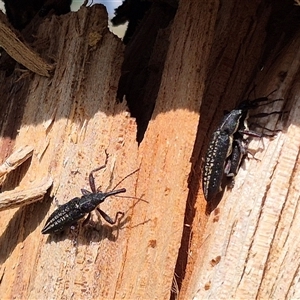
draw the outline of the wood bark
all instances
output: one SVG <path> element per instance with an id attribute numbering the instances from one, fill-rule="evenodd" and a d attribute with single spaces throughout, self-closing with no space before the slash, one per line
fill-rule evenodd
<path id="1" fill-rule="evenodd" d="M 0 212 L 0 294 L 2 299 L 122 299 L 169 299 L 239 298 L 244 299 L 263 298 L 298 298 L 299 256 L 297 230 L 299 189 L 297 188 L 300 133 L 298 128 L 299 110 L 298 91 L 299 47 L 300 35 L 296 32 L 287 44 L 281 42 L 285 39 L 268 39 L 267 25 L 276 7 L 267 1 L 245 2 L 231 1 L 224 5 L 215 0 L 194 2 L 181 0 L 171 30 L 170 41 L 154 111 L 142 143 L 137 145 L 135 120 L 131 118 L 125 103 L 116 104 L 116 96 L 121 69 L 124 47 L 119 39 L 108 31 L 106 10 L 101 6 L 82 7 L 78 12 L 59 17 L 53 16 L 40 24 L 33 47 L 38 54 L 56 60 L 56 68 L 51 79 L 32 74 L 20 75 L 18 70 L 8 77 L 0 73 L 1 88 L 3 92 L 0 111 L 1 156 L 3 163 L 11 153 L 27 145 L 33 148 L 33 155 L 16 169 L 7 174 L 2 185 L 2 194 L 22 191 L 32 193 L 32 187 L 41 187 L 45 178 L 51 178 L 52 186 L 41 201 Z M 253 140 L 250 149 L 258 149 L 254 159 L 246 160 L 238 175 L 233 189 L 224 191 L 220 202 L 207 207 L 201 187 L 201 168 L 209 137 L 222 117 L 224 110 L 233 109 L 241 99 L 247 97 L 254 84 L 257 97 L 265 96 L 277 88 L 271 98 L 284 98 L 258 111 L 285 111 L 282 118 L 272 115 L 258 122 L 271 129 L 282 129 L 274 139 Z M 119 188 L 126 187 L 128 198 L 110 197 L 101 205 L 101 209 L 113 217 L 118 210 L 126 214 L 116 225 L 110 226 L 95 213 L 87 225 L 74 227 L 59 234 L 42 235 L 41 231 L 48 217 L 56 208 L 55 202 L 62 204 L 80 195 L 80 188 L 89 189 L 88 176 L 90 171 L 104 163 L 106 150 L 109 154 L 108 165 L 103 171 L 95 174 L 97 186 L 101 185 L 101 190 L 111 189 L 124 177 L 139 168 L 138 172 L 122 181 Z"/>

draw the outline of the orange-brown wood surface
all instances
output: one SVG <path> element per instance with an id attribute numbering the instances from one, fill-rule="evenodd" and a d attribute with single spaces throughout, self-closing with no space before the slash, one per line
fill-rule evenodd
<path id="1" fill-rule="evenodd" d="M 169 45 L 154 111 L 143 140 L 139 146 L 136 141 L 136 120 L 131 118 L 125 102 L 117 104 L 116 97 L 125 45 L 107 29 L 107 14 L 103 6 L 82 7 L 79 11 L 62 16 L 47 18 L 39 27 L 33 47 L 42 57 L 55 60 L 55 70 L 51 79 L 17 69 L 9 77 L 0 72 L 0 80 L 3 97 L 1 103 L 0 144 L 2 163 L 12 153 L 25 146 L 33 147 L 33 154 L 16 169 L 7 174 L 2 186 L 3 197 L 10 191 L 21 192 L 23 198 L 47 181 L 53 184 L 41 201 L 0 212 L 0 299 L 166 299 L 206 299 L 298 298 L 298 264 L 299 259 L 297 231 L 299 189 L 297 185 L 299 174 L 297 166 L 300 140 L 298 101 L 299 37 L 296 33 L 284 46 L 279 38 L 269 42 L 275 46 L 269 50 L 267 24 L 274 8 L 266 1 L 245 4 L 235 0 L 221 5 L 218 1 L 193 2 L 181 0 L 174 21 L 170 25 Z M 243 96 L 252 98 L 265 96 L 277 89 L 269 98 L 285 98 L 262 108 L 258 111 L 285 111 L 282 117 L 272 115 L 258 122 L 264 126 L 281 130 L 275 138 L 251 141 L 250 148 L 256 150 L 255 159 L 246 160 L 238 174 L 234 189 L 225 191 L 220 203 L 206 207 L 201 185 L 202 159 L 208 146 L 208 138 L 222 117 L 225 110 L 233 109 Z M 126 187 L 128 198 L 108 197 L 100 208 L 113 218 L 118 210 L 126 214 L 117 224 L 110 226 L 94 212 L 86 226 L 76 226 L 59 234 L 42 235 L 41 231 L 47 219 L 57 206 L 81 195 L 80 188 L 89 189 L 88 172 L 104 163 L 106 150 L 109 155 L 107 167 L 95 174 L 96 186 L 101 185 L 101 190 L 111 189 L 124 177 L 139 168 L 138 172 L 126 178 L 118 188 Z M 257 88 L 249 94 L 255 83 Z"/>
<path id="2" fill-rule="evenodd" d="M 187 45 L 183 45 L 171 55 L 177 63 L 166 66 L 165 77 L 174 77 L 175 82 L 169 86 L 167 78 L 162 86 L 161 94 L 144 142 L 139 148 L 135 141 L 136 127 L 126 108 L 126 104 L 116 104 L 116 92 L 122 58 L 123 47 L 121 41 L 108 31 L 106 11 L 100 6 L 92 6 L 71 14 L 65 19 L 54 17 L 39 28 L 39 32 L 46 44 L 44 48 L 48 55 L 56 58 L 56 71 L 51 79 L 35 76 L 22 78 L 18 82 L 27 92 L 18 132 L 14 142 L 14 149 L 28 144 L 34 148 L 31 161 L 19 171 L 24 175 L 17 184 L 25 189 L 33 185 L 38 186 L 43 177 L 50 176 L 54 182 L 50 195 L 55 197 L 60 205 L 79 195 L 81 187 L 88 189 L 88 173 L 105 162 L 105 149 L 109 154 L 108 167 L 102 172 L 96 173 L 96 182 L 104 189 L 111 188 L 126 175 L 138 168 L 139 172 L 126 179 L 121 185 L 127 189 L 127 195 L 138 199 L 110 198 L 100 207 L 112 216 L 119 210 L 124 211 L 125 215 L 118 225 L 111 227 L 94 214 L 88 225 L 59 235 L 42 236 L 41 231 L 47 218 L 56 207 L 49 194 L 40 202 L 20 209 L 8 210 L 1 214 L 1 270 L 2 280 L 0 293 L 5 298 L 126 298 L 167 298 L 170 292 L 177 255 L 180 244 L 187 193 L 187 180 L 190 168 L 190 158 L 194 143 L 199 117 L 197 110 L 200 105 L 199 91 L 204 88 L 197 84 L 190 92 L 176 96 L 182 87 L 189 84 L 187 76 L 181 76 L 182 73 L 197 72 L 197 64 L 191 69 L 181 62 L 179 55 Z M 3 189 L 11 189 L 15 187 L 7 178 Z M 197 51 L 196 45 L 190 44 L 190 50 Z M 6 142 L 3 138 L 2 149 Z"/>

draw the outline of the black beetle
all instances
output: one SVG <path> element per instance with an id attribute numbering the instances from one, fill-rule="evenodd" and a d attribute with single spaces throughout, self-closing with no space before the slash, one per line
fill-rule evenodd
<path id="1" fill-rule="evenodd" d="M 224 173 L 228 177 L 232 177 L 231 187 L 234 183 L 234 178 L 237 173 L 242 160 L 247 153 L 247 146 L 248 142 L 244 139 L 243 135 L 255 137 L 272 137 L 277 134 L 262 134 L 248 129 L 248 124 L 249 110 L 254 109 L 260 106 L 270 104 L 277 101 L 281 101 L 283 99 L 278 99 L 269 101 L 268 97 L 263 97 L 251 101 L 247 100 L 241 102 L 236 109 L 226 113 L 217 129 L 213 133 L 206 154 L 204 165 L 202 182 L 204 194 L 206 201 L 209 202 L 222 190 L 222 184 Z M 251 117 L 264 117 L 273 114 L 282 114 L 282 112 L 275 111 L 270 113 L 261 113 Z M 266 102 L 268 103 L 260 104 L 262 102 Z"/>
<path id="2" fill-rule="evenodd" d="M 91 210 L 92 212 L 95 208 L 105 220 L 112 225 L 116 223 L 119 215 L 123 216 L 125 214 L 119 211 L 117 212 L 114 220 L 109 217 L 106 213 L 99 208 L 97 206 L 104 201 L 107 197 L 121 193 L 125 193 L 126 189 L 124 188 L 107 192 L 102 192 L 96 190 L 94 178 L 92 173 L 101 170 L 107 165 L 108 154 L 104 165 L 90 172 L 89 177 L 89 181 L 92 192 L 88 191 L 84 189 L 81 189 L 83 196 L 74 198 L 65 204 L 60 206 L 51 214 L 42 230 L 42 234 L 47 234 L 61 231 L 65 228 L 75 223 L 79 220 L 83 218 L 87 213 L 88 215 L 84 222 L 89 221 Z"/>

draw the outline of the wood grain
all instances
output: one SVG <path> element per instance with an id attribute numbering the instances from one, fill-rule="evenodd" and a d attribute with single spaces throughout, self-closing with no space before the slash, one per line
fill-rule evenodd
<path id="1" fill-rule="evenodd" d="M 3 162 L 16 149 L 30 144 L 35 149 L 31 158 L 9 173 L 2 186 L 3 194 L 15 189 L 23 191 L 49 177 L 53 179 L 52 189 L 41 201 L 22 207 L 0 212 L 0 294 L 2 299 L 86 299 L 206 299 L 298 298 L 299 256 L 298 250 L 299 148 L 299 35 L 295 34 L 292 40 L 277 51 L 271 52 L 263 60 L 267 33 L 266 29 L 272 10 L 269 1 L 244 2 L 232 1 L 222 6 L 217 0 L 203 3 L 181 0 L 172 25 L 169 46 L 155 108 L 143 141 L 139 147 L 136 142 L 136 125 L 125 104 L 116 104 L 116 96 L 123 58 L 124 45 L 107 29 L 107 15 L 103 6 L 82 7 L 78 12 L 46 19 L 37 32 L 37 51 L 56 60 L 56 68 L 52 78 L 40 77 L 24 78 L 16 72 L 7 78 L 0 72 L 0 79 L 3 96 L 0 106 L 0 154 Z M 285 99 L 257 111 L 285 111 L 281 119 L 275 114 L 258 122 L 264 126 L 281 130 L 274 139 L 252 140 L 250 149 L 256 150 L 255 159 L 246 160 L 238 175 L 234 189 L 224 191 L 222 200 L 209 212 L 201 188 L 201 167 L 209 136 L 223 116 L 224 110 L 232 110 L 241 99 L 266 96 L 277 87 L 272 97 Z M 114 227 L 107 224 L 94 212 L 87 226 L 78 225 L 57 235 L 42 235 L 41 231 L 48 217 L 59 205 L 81 195 L 81 188 L 89 189 L 88 175 L 91 170 L 104 164 L 106 149 L 109 154 L 108 165 L 103 171 L 95 174 L 96 185 L 103 190 L 112 189 L 122 178 L 139 168 L 138 172 L 122 181 L 118 188 L 126 188 L 128 198 L 110 197 L 101 205 L 101 209 L 113 217 L 118 210 L 126 214 Z M 256 83 L 255 95 L 250 93 Z"/>

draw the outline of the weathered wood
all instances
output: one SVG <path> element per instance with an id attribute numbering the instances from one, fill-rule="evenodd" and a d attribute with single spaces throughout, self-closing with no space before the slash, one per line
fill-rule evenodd
<path id="1" fill-rule="evenodd" d="M 100 5 L 92 8 L 82 8 L 79 12 L 63 17 L 54 17 L 46 21 L 39 29 L 37 39 L 43 40 L 48 46 L 44 51 L 50 56 L 56 57 L 58 68 L 51 79 L 36 76 L 30 81 L 26 78 L 20 78 L 18 82 L 22 89 L 29 90 L 22 115 L 21 126 L 15 141 L 15 148 L 30 144 L 35 150 L 29 166 L 18 185 L 26 190 L 32 181 L 35 185 L 49 175 L 54 179 L 52 193 L 60 204 L 80 194 L 80 188 L 88 188 L 87 175 L 94 168 L 103 163 L 106 148 L 110 155 L 109 165 L 104 174 L 97 174 L 97 182 L 105 188 L 109 186 L 111 173 L 113 173 L 113 184 L 139 166 L 133 155 L 138 149 L 134 142 L 135 128 L 134 122 L 129 118 L 124 105 L 115 105 L 115 95 L 122 59 L 123 44 L 107 30 L 107 12 Z M 52 200 L 46 197 L 43 202 L 16 209 L 1 212 L 0 225 L 1 246 L 0 254 L 2 281 L 0 294 L 2 298 L 60 298 L 61 293 L 68 298 L 75 294 L 80 298 L 87 293 L 95 298 L 103 293 L 111 279 L 109 267 L 111 261 L 122 262 L 123 245 L 113 241 L 116 229 L 106 225 L 102 228 L 98 219 L 94 214 L 90 227 L 82 228 L 80 238 L 66 232 L 63 238 L 43 236 L 41 230 L 48 215 L 55 209 L 55 205 L 51 206 Z M 128 215 L 135 200 L 114 198 L 109 208 L 109 199 L 103 209 L 112 215 L 118 210 L 125 211 Z M 136 179 L 133 175 L 125 184 L 130 197 L 135 195 L 133 186 Z M 18 176 L 18 172 L 13 172 L 3 187 L 5 191 L 12 188 L 13 176 Z M 86 277 L 86 292 L 82 291 L 81 280 L 78 276 Z M 98 279 L 94 276 L 103 266 L 107 271 L 106 275 L 102 272 Z M 122 165 L 121 157 L 126 157 L 128 164 Z M 71 289 L 62 287 L 66 282 L 70 282 Z M 105 261 L 96 253 L 105 253 Z M 99 282 L 107 282 L 103 287 L 99 289 Z M 129 147 L 132 156 L 127 158 L 127 153 Z M 68 266 L 61 268 L 65 262 L 69 262 Z M 126 141 L 127 145 L 125 153 L 123 145 Z M 74 247 L 74 240 L 78 240 L 78 244 Z M 115 275 L 120 270 L 116 266 Z M 2 138 L 2 147 L 6 140 Z M 70 252 L 74 255 L 70 261 Z M 83 267 L 87 271 L 79 270 Z"/>
<path id="2" fill-rule="evenodd" d="M 51 178 L 44 178 L 39 180 L 39 185 L 35 186 L 26 187 L 19 187 L 12 191 L 7 191 L 0 194 L 0 211 L 28 205 L 32 203 L 43 199 L 43 198 L 47 192 L 47 190 L 51 187 L 53 182 Z"/>
<path id="3" fill-rule="evenodd" d="M 246 160 L 236 179 L 236 183 L 233 191 L 226 191 L 217 209 L 210 215 L 201 244 L 198 244 L 198 248 L 194 254 L 194 266 L 185 296 L 189 299 L 226 299 L 230 298 L 241 299 L 273 299 L 295 299 L 299 297 L 297 275 L 300 257 L 297 247 L 298 241 L 298 211 L 299 189 L 297 185 L 299 174 L 298 166 L 299 160 L 300 133 L 298 127 L 299 113 L 299 106 L 298 87 L 293 88 L 287 95 L 287 91 L 298 78 L 297 70 L 300 66 L 299 54 L 292 57 L 288 55 L 281 56 L 275 66 L 268 68 L 266 78 L 261 78 L 260 91 L 265 94 L 274 88 L 274 84 L 278 79 L 278 75 L 283 69 L 288 71 L 286 79 L 280 85 L 279 91 L 275 93 L 274 98 L 285 97 L 285 106 L 279 102 L 267 111 L 286 109 L 289 116 L 284 116 L 283 121 L 273 116 L 265 123 L 268 128 L 274 128 L 284 130 L 275 138 L 270 140 L 265 138 L 251 142 L 250 149 L 259 151 L 254 155 L 258 160 L 252 159 Z M 298 53 L 300 38 L 295 42 L 286 53 Z"/>
<path id="4" fill-rule="evenodd" d="M 2 184 L 5 179 L 5 176 L 9 173 L 14 170 L 32 156 L 33 152 L 33 147 L 27 145 L 27 146 L 22 147 L 11 154 L 0 167 L 0 184 Z"/>
<path id="5" fill-rule="evenodd" d="M 43 59 L 32 49 L 18 38 L 16 34 L 6 23 L 6 18 L 2 11 L 0 11 L 0 46 L 13 58 L 18 62 L 23 65 L 30 70 L 35 73 L 43 76 L 50 77 L 50 76 L 54 69 L 54 66 L 48 63 Z"/>
<path id="6" fill-rule="evenodd" d="M 300 137 L 298 128 L 299 112 L 298 96 L 299 36 L 287 47 L 262 60 L 267 23 L 272 9 L 268 1 L 257 1 L 246 4 L 233 1 L 221 6 L 217 0 L 201 3 L 181 0 L 171 30 L 170 43 L 154 113 L 140 147 L 135 142 L 136 128 L 135 121 L 130 117 L 125 104 L 116 104 L 116 94 L 123 56 L 123 44 L 107 30 L 107 14 L 101 6 L 83 7 L 78 12 L 46 20 L 39 29 L 37 39 L 44 54 L 56 60 L 56 70 L 51 79 L 34 76 L 31 80 L 14 74 L 8 78 L 0 77 L 4 93 L 1 105 L 0 152 L 4 161 L 14 148 L 30 145 L 35 149 L 32 158 L 7 175 L 2 188 L 3 192 L 36 186 L 45 178 L 53 177 L 53 187 L 43 200 L 21 208 L 0 212 L 0 298 L 35 299 L 87 298 L 92 299 L 168 299 L 173 287 L 173 296 L 181 299 L 226 298 L 298 298 L 298 266 L 299 256 L 297 247 L 299 190 L 297 186 Z M 201 160 L 207 146 L 209 136 L 226 110 L 232 109 L 251 89 L 254 83 L 258 83 L 255 94 L 260 97 L 279 87 L 272 97 L 285 99 L 259 111 L 286 110 L 282 121 L 274 115 L 261 121 L 264 126 L 284 129 L 274 140 L 253 141 L 250 145 L 251 149 L 262 149 L 255 154 L 259 160 L 250 159 L 240 171 L 233 190 L 224 192 L 223 199 L 209 216 L 205 215 L 206 205 L 201 188 Z M 101 172 L 95 174 L 97 183 L 102 189 L 111 188 L 134 169 L 141 169 L 119 185 L 127 189 L 127 195 L 138 199 L 108 198 L 100 207 L 112 217 L 118 211 L 125 211 L 125 217 L 112 227 L 93 214 L 90 222 L 84 227 L 79 226 L 60 234 L 42 236 L 41 231 L 47 218 L 55 208 L 53 196 L 60 205 L 79 195 L 81 187 L 88 189 L 88 173 L 104 163 L 106 149 L 109 154 L 108 166 Z"/>
<path id="7" fill-rule="evenodd" d="M 223 110 L 230 110 L 244 97 L 252 98 L 265 96 L 277 88 L 276 92 L 271 95 L 272 99 L 284 98 L 284 101 L 277 102 L 267 107 L 261 107 L 258 111 L 286 111 L 282 119 L 273 115 L 268 118 L 259 119 L 258 123 L 269 128 L 282 129 L 276 138 L 251 141 L 250 149 L 258 150 L 255 156 L 258 160 L 252 159 L 246 160 L 237 177 L 235 186 L 232 191 L 226 190 L 217 208 L 207 218 L 203 214 L 203 192 L 196 186 L 201 177 L 199 167 L 203 154 L 199 158 L 195 165 L 195 174 L 191 181 L 192 194 L 189 201 L 191 207 L 195 206 L 193 219 L 188 232 L 188 258 L 184 281 L 180 291 L 180 299 L 270 299 L 299 298 L 298 269 L 300 256 L 296 245 L 298 237 L 297 229 L 299 190 L 296 183 L 299 176 L 298 172 L 299 148 L 300 144 L 298 127 L 299 113 L 298 87 L 299 53 L 299 34 L 294 37 L 290 45 L 282 45 L 282 40 L 271 37 L 273 45 L 265 44 L 268 39 L 266 28 L 272 8 L 264 1 L 249 4 L 245 10 L 244 4 L 233 1 L 225 6 L 220 7 L 218 19 L 220 26 L 216 26 L 213 46 L 211 56 L 210 79 L 207 83 L 207 89 L 204 95 L 201 110 L 201 120 L 194 154 L 204 153 L 208 140 L 204 133 L 211 134 L 223 114 Z M 267 55 L 262 51 L 269 47 L 273 50 Z M 192 202 L 196 190 L 198 201 Z M 255 91 L 248 94 L 255 84 Z"/>
<path id="8" fill-rule="evenodd" d="M 184 224 L 184 214 L 188 192 L 188 175 L 191 167 L 190 160 L 195 140 L 195 135 L 199 118 L 198 112 L 201 102 L 201 97 L 204 90 L 204 83 L 212 39 L 212 35 L 207 35 L 195 40 L 190 39 L 186 40 L 186 36 L 196 36 L 201 23 L 205 32 L 209 32 L 215 21 L 217 9 L 213 1 L 209 1 L 204 5 L 199 3 L 191 5 L 190 1 L 183 1 L 174 22 L 170 39 L 170 47 L 162 77 L 162 81 L 154 112 L 144 139 L 139 150 L 139 158 L 141 162 L 141 169 L 137 189 L 139 195 L 148 200 L 150 204 L 143 204 L 142 212 L 133 215 L 136 224 L 144 224 L 133 231 L 128 242 L 126 261 L 119 277 L 119 284 L 115 298 L 136 299 L 168 299 L 170 295 L 173 276 Z M 186 5 L 190 9 L 185 9 Z"/>
<path id="9" fill-rule="evenodd" d="M 129 117 L 125 104 L 116 104 L 116 90 L 121 68 L 123 46 L 120 41 L 107 30 L 107 15 L 101 6 L 94 6 L 63 17 L 54 17 L 41 25 L 37 36 L 47 44 L 46 54 L 55 57 L 57 62 L 55 73 L 51 79 L 36 76 L 30 81 L 21 78 L 29 90 L 22 115 L 21 126 L 15 141 L 15 148 L 25 144 L 34 146 L 35 151 L 27 170 L 18 184 L 20 188 L 27 186 L 29 182 L 37 182 L 49 174 L 53 179 L 52 195 L 61 204 L 80 194 L 80 188 L 88 188 L 88 175 L 90 171 L 104 162 L 106 148 L 110 156 L 107 168 L 102 172 L 96 173 L 96 182 L 103 190 L 114 184 L 139 166 L 140 171 L 123 182 L 120 186 L 127 189 L 126 195 L 146 200 L 111 198 L 106 200 L 100 208 L 112 216 L 118 211 L 125 211 L 125 216 L 118 225 L 111 227 L 93 214 L 89 225 L 57 235 L 43 236 L 40 232 L 48 216 L 56 208 L 46 196 L 43 201 L 15 210 L 0 213 L 0 243 L 7 245 L 0 250 L 2 282 L 0 293 L 5 298 L 109 298 L 144 299 L 167 298 L 170 293 L 176 260 L 181 238 L 187 190 L 187 177 L 190 170 L 190 162 L 199 116 L 198 112 L 204 85 L 198 85 L 198 75 L 192 88 L 185 92 L 181 90 L 189 85 L 189 73 L 198 74 L 201 58 L 205 61 L 210 49 L 202 51 L 207 38 L 177 47 L 178 38 L 184 39 L 190 28 L 196 33 L 197 27 L 187 13 L 183 16 L 189 25 L 183 29 L 180 25 L 173 34 L 171 43 L 176 51 L 170 53 L 170 62 L 166 67 L 160 95 L 147 135 L 147 140 L 138 148 L 135 140 L 136 128 L 134 120 Z M 203 11 L 202 20 L 207 18 L 207 28 L 215 22 L 209 13 L 212 4 L 208 4 Z M 179 54 L 183 51 L 189 60 L 189 52 L 195 53 L 191 58 L 192 69 L 181 62 Z M 10 180 L 4 185 L 4 189 L 14 189 Z M 171 85 L 168 80 L 172 75 L 175 79 Z M 18 174 L 13 172 L 10 179 Z"/>

